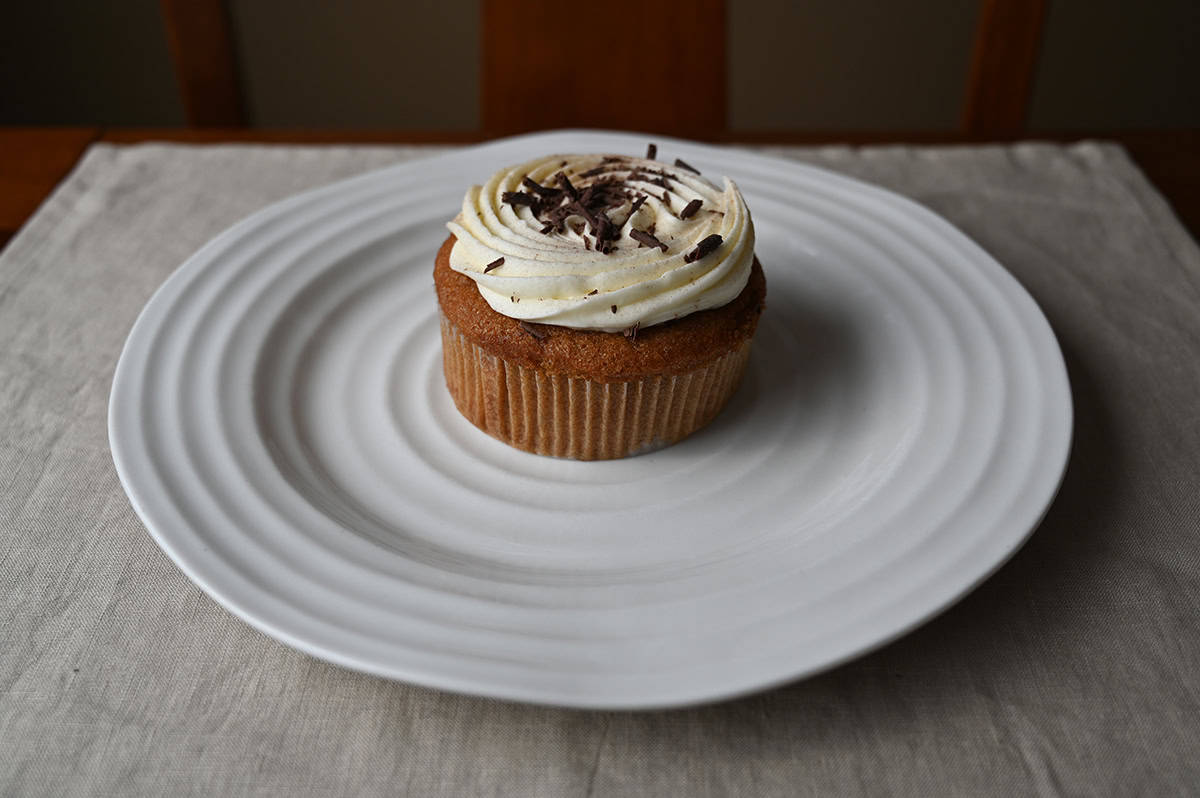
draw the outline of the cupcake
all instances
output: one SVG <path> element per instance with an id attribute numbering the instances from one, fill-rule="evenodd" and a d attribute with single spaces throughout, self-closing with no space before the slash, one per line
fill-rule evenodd
<path id="1" fill-rule="evenodd" d="M 483 185 L 470 188 L 435 260 L 434 277 L 439 303 L 446 384 L 459 411 L 478 428 L 514 447 L 539 454 L 586 460 L 619 458 L 654 450 L 681 440 L 712 421 L 738 387 L 765 299 L 765 279 L 754 253 L 754 227 L 741 194 L 728 178 L 720 189 L 680 159 L 673 166 L 653 160 L 612 155 L 553 155 L 501 170 Z"/>

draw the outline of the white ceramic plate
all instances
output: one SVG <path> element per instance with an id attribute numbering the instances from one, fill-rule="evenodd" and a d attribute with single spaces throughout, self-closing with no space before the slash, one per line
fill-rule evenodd
<path id="1" fill-rule="evenodd" d="M 818 169 L 750 154 L 657 137 L 661 157 L 682 157 L 709 175 L 736 179 L 754 215 L 769 295 L 746 380 L 731 404 L 712 426 L 675 447 L 627 460 L 584 463 L 529 455 L 492 440 L 460 417 L 444 389 L 431 272 L 433 256 L 466 188 L 502 166 L 550 152 L 642 153 L 646 136 L 567 130 L 508 139 L 378 171 L 292 198 L 245 219 L 196 253 L 155 294 L 133 328 L 117 369 L 110 406 L 110 439 L 121 480 L 150 533 L 185 573 L 217 601 L 262 631 L 313 656 L 374 674 L 471 694 L 579 707 L 646 708 L 715 700 L 813 674 L 893 639 L 958 600 L 1009 557 L 1039 522 L 1064 472 L 1072 425 L 1068 383 L 1056 340 L 1035 303 L 999 264 L 939 216 L 895 194 Z"/>

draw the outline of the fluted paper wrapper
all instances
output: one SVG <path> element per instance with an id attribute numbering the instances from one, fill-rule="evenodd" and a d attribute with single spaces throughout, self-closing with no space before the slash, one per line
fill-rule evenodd
<path id="1" fill-rule="evenodd" d="M 550 373 L 512 363 L 485 351 L 464 337 L 456 326 L 443 317 L 441 323 L 445 380 L 459 411 L 481 430 L 517 448 L 539 454 L 583 460 L 614 459 L 647 452 L 675 443 L 711 422 L 737 388 L 749 356 L 750 339 L 731 352 L 683 375 L 653 376 L 628 381 L 604 382 Z"/>

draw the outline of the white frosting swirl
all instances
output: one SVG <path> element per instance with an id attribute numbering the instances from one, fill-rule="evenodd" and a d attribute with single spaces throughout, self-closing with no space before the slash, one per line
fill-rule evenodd
<path id="1" fill-rule="evenodd" d="M 739 294 L 749 278 L 754 257 L 754 229 L 746 204 L 733 182 L 726 177 L 723 190 L 685 169 L 645 159 L 595 155 L 553 155 L 504 169 L 466 193 L 460 214 L 447 226 L 456 239 L 450 255 L 450 267 L 474 279 L 482 296 L 495 311 L 513 318 L 580 329 L 619 331 L 638 325 L 642 328 L 726 304 Z M 568 216 L 561 232 L 541 232 L 547 225 L 530 207 L 504 202 L 505 192 L 531 192 L 521 184 L 526 176 L 544 187 L 558 188 L 557 172 L 562 171 L 581 193 L 594 183 L 613 178 L 625 181 L 623 203 L 601 210 L 619 232 L 608 255 L 596 250 L 594 234 L 582 214 Z M 689 263 L 686 258 L 702 240 L 716 233 L 722 243 L 712 252 Z M 651 231 L 668 249 L 642 245 L 630 236 L 631 230 Z M 679 218 L 685 207 L 698 198 L 701 208 L 686 219 Z M 640 207 L 631 215 L 635 196 L 647 195 Z M 658 171 L 666 171 L 666 188 L 652 181 L 664 179 Z M 484 271 L 502 257 L 503 265 Z M 583 175 L 600 168 L 602 174 Z"/>

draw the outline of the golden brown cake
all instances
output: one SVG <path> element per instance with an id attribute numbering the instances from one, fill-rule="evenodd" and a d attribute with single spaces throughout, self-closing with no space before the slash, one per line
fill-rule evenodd
<path id="1" fill-rule="evenodd" d="M 435 260 L 434 278 L 439 302 L 446 383 L 459 411 L 477 427 L 512 446 L 534 453 L 587 460 L 625 457 L 674 443 L 709 423 L 734 393 L 742 375 L 765 296 L 765 278 L 753 252 L 753 226 L 739 193 L 729 180 L 721 191 L 685 165 L 673 167 L 646 159 L 591 155 L 553 156 L 501 171 L 482 187 L 471 188 Z"/>

